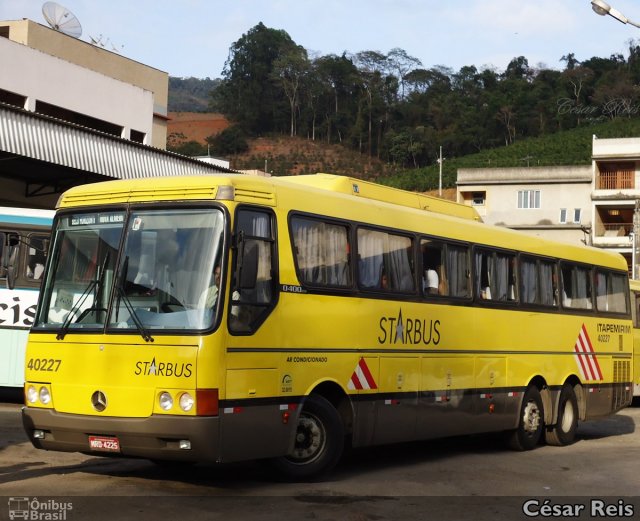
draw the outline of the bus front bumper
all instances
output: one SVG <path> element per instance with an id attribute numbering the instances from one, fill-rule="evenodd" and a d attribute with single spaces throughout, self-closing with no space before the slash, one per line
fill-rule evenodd
<path id="1" fill-rule="evenodd" d="M 64 414 L 51 409 L 22 407 L 22 419 L 24 428 L 34 447 L 46 450 L 89 453 L 93 455 L 135 457 L 157 460 L 205 462 L 219 462 L 219 417 L 205 417 L 152 415 L 146 418 L 122 418 Z M 96 447 L 96 438 L 104 448 L 97 450 L 91 446 Z"/>

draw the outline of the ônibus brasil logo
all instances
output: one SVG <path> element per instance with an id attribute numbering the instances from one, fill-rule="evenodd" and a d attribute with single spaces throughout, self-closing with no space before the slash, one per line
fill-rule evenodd
<path id="1" fill-rule="evenodd" d="M 9 515 L 9 520 L 20 519 L 38 521 L 64 521 L 68 519 L 67 513 L 73 509 L 72 503 L 59 501 L 54 499 L 40 500 L 36 497 L 32 498 L 24 497 L 10 497 L 8 501 Z"/>

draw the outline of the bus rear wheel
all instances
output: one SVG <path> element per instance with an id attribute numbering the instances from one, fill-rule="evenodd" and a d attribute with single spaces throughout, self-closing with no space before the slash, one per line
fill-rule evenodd
<path id="1" fill-rule="evenodd" d="M 548 427 L 545 433 L 545 440 L 549 445 L 562 446 L 570 444 L 575 440 L 578 422 L 578 407 L 576 395 L 573 386 L 566 384 L 562 387 L 559 398 L 557 421 L 555 425 Z"/>
<path id="2" fill-rule="evenodd" d="M 338 462 L 343 452 L 345 432 L 342 420 L 334 406 L 327 400 L 321 396 L 312 394 L 306 399 L 297 424 L 294 448 L 288 455 L 273 460 L 274 467 L 288 478 L 297 479 L 317 478 L 330 471 Z"/>
<path id="3" fill-rule="evenodd" d="M 518 427 L 510 433 L 509 440 L 509 444 L 512 449 L 520 451 L 530 450 L 536 447 L 541 438 L 544 426 L 544 412 L 542 399 L 539 390 L 534 386 L 530 386 L 525 393 L 520 410 Z"/>

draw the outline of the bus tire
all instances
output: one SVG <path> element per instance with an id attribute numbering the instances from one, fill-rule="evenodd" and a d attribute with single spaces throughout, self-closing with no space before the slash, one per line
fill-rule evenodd
<path id="1" fill-rule="evenodd" d="M 525 393 L 520 410 L 518 425 L 516 429 L 509 433 L 509 444 L 512 449 L 520 451 L 531 450 L 537 446 L 541 438 L 544 426 L 544 412 L 542 398 L 537 387 L 531 385 Z"/>
<path id="2" fill-rule="evenodd" d="M 561 446 L 572 444 L 575 439 L 578 422 L 578 406 L 576 394 L 572 386 L 566 383 L 561 390 L 558 403 L 558 411 L 556 424 L 545 429 L 545 440 L 548 445 Z"/>
<path id="3" fill-rule="evenodd" d="M 319 395 L 311 394 L 305 401 L 296 426 L 295 444 L 292 452 L 285 456 L 273 460 L 273 464 L 280 473 L 290 479 L 301 480 L 319 477 L 327 473 L 337 464 L 341 457 L 344 449 L 345 430 L 342 419 L 333 405 L 326 399 Z"/>

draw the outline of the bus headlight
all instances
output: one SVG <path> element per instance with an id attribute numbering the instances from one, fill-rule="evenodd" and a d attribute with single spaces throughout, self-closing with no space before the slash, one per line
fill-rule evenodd
<path id="1" fill-rule="evenodd" d="M 46 405 L 50 403 L 51 399 L 51 395 L 49 389 L 46 387 L 41 387 L 38 394 L 41 403 Z"/>
<path id="2" fill-rule="evenodd" d="M 36 403 L 38 398 L 38 393 L 35 387 L 36 386 L 30 385 L 27 389 L 26 396 L 28 403 Z"/>
<path id="3" fill-rule="evenodd" d="M 179 401 L 180 407 L 184 412 L 188 412 L 192 409 L 194 404 L 194 399 L 189 393 L 185 392 L 181 394 Z"/>
<path id="4" fill-rule="evenodd" d="M 159 404 L 161 408 L 165 411 L 168 411 L 172 409 L 173 405 L 173 399 L 170 393 L 166 392 L 162 392 L 159 397 Z"/>

